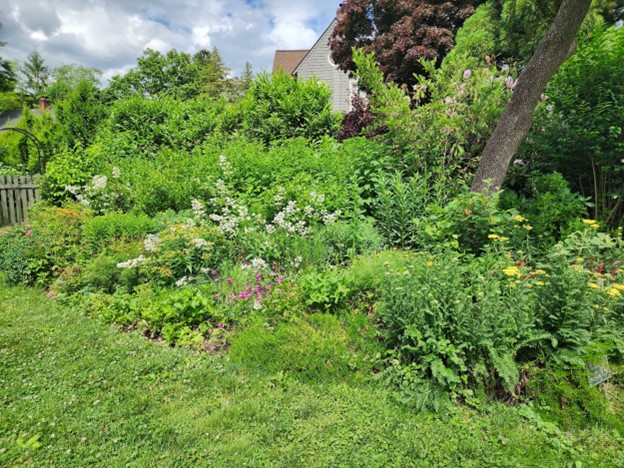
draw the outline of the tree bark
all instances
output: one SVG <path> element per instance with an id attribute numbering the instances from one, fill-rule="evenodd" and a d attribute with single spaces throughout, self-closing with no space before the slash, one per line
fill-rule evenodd
<path id="1" fill-rule="evenodd" d="M 490 193 L 500 189 L 512 158 L 527 135 L 531 126 L 533 113 L 548 82 L 557 70 L 572 54 L 576 47 L 575 37 L 591 5 L 591 0 L 563 0 L 558 12 L 548 32 L 541 40 L 535 52 L 521 73 L 511 96 L 493 134 L 489 138 L 483 153 L 472 184 L 472 191 Z"/>

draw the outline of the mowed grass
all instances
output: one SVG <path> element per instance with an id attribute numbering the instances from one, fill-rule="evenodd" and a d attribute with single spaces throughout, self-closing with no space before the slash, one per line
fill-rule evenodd
<path id="1" fill-rule="evenodd" d="M 125 466 L 559 466 L 580 461 L 585 466 L 607 466 L 624 465 L 623 439 L 612 431 L 594 428 L 568 432 L 552 431 L 551 427 L 521 416 L 516 409 L 494 404 L 479 412 L 464 408 L 442 417 L 416 413 L 402 403 L 398 395 L 372 382 L 355 384 L 335 379 L 316 384 L 292 372 L 258 364 L 271 359 L 230 361 L 226 356 L 207 356 L 149 341 L 135 333 L 125 333 L 58 306 L 35 289 L 5 287 L 0 281 L 0 466 L 77 466 L 94 465 Z"/>

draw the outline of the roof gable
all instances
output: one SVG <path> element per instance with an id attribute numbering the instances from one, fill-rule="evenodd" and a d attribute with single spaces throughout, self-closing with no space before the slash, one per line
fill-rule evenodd
<path id="1" fill-rule="evenodd" d="M 289 74 L 293 74 L 294 71 L 299 64 L 308 53 L 310 50 L 276 50 L 274 60 L 272 72 L 275 73 L 281 70 Z"/>

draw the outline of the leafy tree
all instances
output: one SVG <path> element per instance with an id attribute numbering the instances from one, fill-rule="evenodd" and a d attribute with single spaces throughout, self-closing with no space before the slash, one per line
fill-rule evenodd
<path id="1" fill-rule="evenodd" d="M 576 35 L 591 6 L 591 0 L 563 0 L 549 31 L 542 39 L 518 80 L 513 93 L 493 133 L 490 137 L 484 150 L 472 184 L 472 190 L 477 192 L 495 190 L 500 188 L 512 158 L 530 130 L 533 113 L 549 80 L 565 60 L 571 56 L 576 46 Z"/>
<path id="2" fill-rule="evenodd" d="M 68 91 L 62 100 L 58 101 L 56 105 L 56 113 L 58 121 L 62 127 L 68 146 L 73 147 L 79 142 L 83 147 L 87 147 L 95 138 L 98 125 L 104 120 L 108 112 L 101 100 L 101 94 L 95 83 L 88 77 L 81 77 Z"/>
<path id="3" fill-rule="evenodd" d="M 164 54 L 151 49 L 144 50 L 142 57 L 137 59 L 137 67 L 129 71 L 126 75 L 113 77 L 105 91 L 106 101 L 112 101 L 138 94 L 145 97 L 166 96 L 181 100 L 189 100 L 202 95 L 215 99 L 228 92 L 230 88 L 229 70 L 225 67 L 218 51 L 215 47 L 212 51 L 203 50 L 193 55 L 173 49 Z"/>
<path id="4" fill-rule="evenodd" d="M 337 14 L 337 23 L 330 39 L 333 60 L 342 70 L 351 71 L 355 69 L 352 57 L 352 48 L 360 48 L 367 52 L 375 52 L 377 60 L 386 80 L 399 84 L 411 85 L 415 84 L 414 73 L 424 74 L 425 70 L 419 61 L 422 58 L 439 62 L 452 49 L 456 32 L 466 20 L 484 0 L 466 0 L 441 2 L 432 0 L 347 0 L 340 5 Z"/>
<path id="5" fill-rule="evenodd" d="M 245 62 L 245 67 L 239 79 L 239 89 L 242 94 L 245 94 L 250 87 L 254 78 L 254 75 L 251 63 Z"/>
<path id="6" fill-rule="evenodd" d="M 16 82 L 16 77 L 14 68 L 12 63 L 8 60 L 4 59 L 0 56 L 0 93 L 9 92 L 14 90 Z M 0 42 L 0 48 L 4 47 L 7 44 L 4 42 Z M 0 29 L 2 26 L 0 22 Z"/>
<path id="7" fill-rule="evenodd" d="M 74 91 L 77 87 L 83 83 L 88 83 L 97 88 L 99 87 L 102 75 L 102 71 L 96 68 L 89 68 L 76 64 L 66 64 L 53 69 L 51 73 L 52 79 L 52 83 L 46 88 L 46 94 L 53 103 L 64 99 Z"/>
<path id="8" fill-rule="evenodd" d="M 47 88 L 50 75 L 50 70 L 45 64 L 43 57 L 37 50 L 28 55 L 27 59 L 20 68 L 22 76 L 22 80 L 20 84 L 21 90 L 25 98 L 26 102 L 32 105 L 42 96 Z"/>
<path id="9" fill-rule="evenodd" d="M 228 78 L 230 71 L 224 64 L 221 56 L 216 47 L 210 51 L 202 50 L 195 54 L 194 58 L 194 62 L 199 71 L 198 78 L 200 85 L 200 91 L 202 95 L 211 99 L 217 99 L 222 96 L 233 92 L 235 83 Z"/>

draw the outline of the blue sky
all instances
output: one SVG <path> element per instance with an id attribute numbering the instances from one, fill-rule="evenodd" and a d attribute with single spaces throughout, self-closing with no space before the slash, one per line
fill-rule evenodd
<path id="1" fill-rule="evenodd" d="M 144 49 L 151 48 L 164 52 L 171 49 L 193 53 L 203 48 L 218 47 L 226 64 L 236 74 L 240 73 L 246 61 L 251 62 L 255 72 L 271 68 L 275 49 L 303 49 L 311 47 L 333 18 L 340 2 L 332 0 L 307 1 L 303 0 L 80 0 L 0 0 L 0 40 L 8 44 L 0 50 L 2 58 L 24 60 L 29 53 L 37 49 L 50 67 L 71 63 L 100 68 L 106 80 L 116 74 L 123 73 L 133 66 Z"/>

